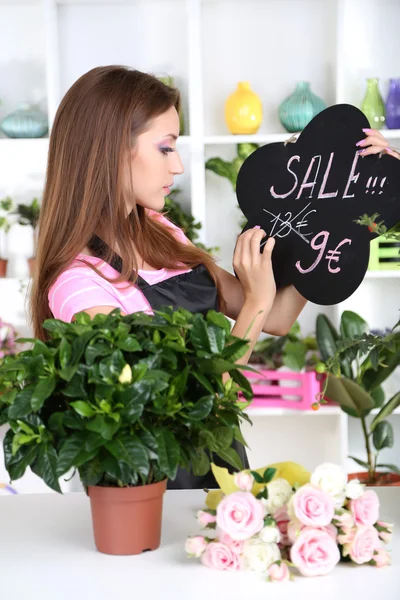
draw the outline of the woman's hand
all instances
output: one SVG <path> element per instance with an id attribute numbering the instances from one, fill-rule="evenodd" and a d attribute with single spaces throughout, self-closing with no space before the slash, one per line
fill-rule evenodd
<path id="1" fill-rule="evenodd" d="M 359 153 L 361 157 L 373 154 L 377 154 L 381 152 L 388 154 L 400 160 L 400 153 L 394 149 L 389 147 L 389 143 L 387 139 L 378 130 L 372 129 L 362 129 L 366 136 L 363 140 L 360 140 L 356 145 L 360 148 Z"/>
<path id="2" fill-rule="evenodd" d="M 270 309 L 274 300 L 276 293 L 276 286 L 272 266 L 272 253 L 275 243 L 275 238 L 269 238 L 265 244 L 263 253 L 260 252 L 260 244 L 262 240 L 266 235 L 265 231 L 257 226 L 248 230 L 239 236 L 235 250 L 233 260 L 233 266 L 242 286 L 244 295 L 245 302 L 252 303 L 263 307 L 268 310 Z"/>

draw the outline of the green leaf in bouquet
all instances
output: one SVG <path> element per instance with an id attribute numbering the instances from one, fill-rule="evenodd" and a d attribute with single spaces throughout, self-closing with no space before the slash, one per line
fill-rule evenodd
<path id="1" fill-rule="evenodd" d="M 264 471 L 263 478 L 263 482 L 268 483 L 272 480 L 276 472 L 276 469 L 274 468 L 269 467 Z"/>
<path id="2" fill-rule="evenodd" d="M 255 482 L 260 484 L 264 483 L 264 478 L 256 471 L 250 471 L 250 472 L 253 477 L 255 481 Z"/>

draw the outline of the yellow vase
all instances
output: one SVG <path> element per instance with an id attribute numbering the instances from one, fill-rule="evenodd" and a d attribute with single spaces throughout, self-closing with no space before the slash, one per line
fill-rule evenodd
<path id="1" fill-rule="evenodd" d="M 262 104 L 260 99 L 256 93 L 252 91 L 249 82 L 239 82 L 236 91 L 227 98 L 225 105 L 225 120 L 228 128 L 232 134 L 253 134 L 257 132 L 262 122 Z"/>

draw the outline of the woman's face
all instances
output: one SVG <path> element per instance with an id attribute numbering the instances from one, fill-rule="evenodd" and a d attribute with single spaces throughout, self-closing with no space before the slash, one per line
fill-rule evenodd
<path id="1" fill-rule="evenodd" d="M 179 133 L 179 117 L 175 108 L 171 107 L 168 111 L 153 119 L 145 132 L 138 136 L 135 146 L 131 153 L 131 168 L 134 202 L 146 208 L 154 210 L 161 210 L 165 203 L 164 199 L 169 193 L 174 181 L 174 176 L 183 173 L 184 169 L 179 154 L 176 149 L 176 143 Z M 127 209 L 133 209 L 131 205 Z"/>

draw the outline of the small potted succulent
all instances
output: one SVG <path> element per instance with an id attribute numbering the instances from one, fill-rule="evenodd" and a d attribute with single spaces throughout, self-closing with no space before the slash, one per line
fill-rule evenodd
<path id="1" fill-rule="evenodd" d="M 339 333 L 325 315 L 319 315 L 317 322 L 317 339 L 320 352 L 325 365 L 327 376 L 323 394 L 338 404 L 342 410 L 352 417 L 359 419 L 363 434 L 366 453 L 365 461 L 355 457 L 349 457 L 364 468 L 365 472 L 350 474 L 350 478 L 355 477 L 368 485 L 393 485 L 400 486 L 400 470 L 396 465 L 383 463 L 377 459 L 382 449 L 394 446 L 394 434 L 392 424 L 387 419 L 400 404 L 400 391 L 394 394 L 390 399 L 386 399 L 382 384 L 400 364 L 400 321 L 388 332 L 370 332 L 367 322 L 357 314 L 351 311 L 344 311 L 341 318 Z M 372 421 L 367 417 L 374 414 Z"/>
<path id="2" fill-rule="evenodd" d="M 11 210 L 13 205 L 12 199 L 9 197 L 0 200 L 0 240 L 2 231 L 7 234 L 11 226 L 8 218 L 8 214 Z M 7 272 L 7 268 L 8 260 L 1 257 L 1 244 L 0 246 L 0 277 L 5 277 Z"/>
<path id="3" fill-rule="evenodd" d="M 34 272 L 36 250 L 37 246 L 38 225 L 40 213 L 40 207 L 38 199 L 34 198 L 30 204 L 17 204 L 17 207 L 13 214 L 17 215 L 19 224 L 23 226 L 30 226 L 33 231 L 33 256 L 28 259 L 29 271 L 30 276 L 32 277 Z"/>
<path id="4" fill-rule="evenodd" d="M 197 476 L 207 473 L 216 454 L 239 471 L 242 467 L 239 455 L 231 446 L 234 439 L 244 443 L 240 430 L 240 420 L 250 418 L 241 410 L 249 402 L 237 403 L 239 391 L 248 401 L 252 396 L 250 385 L 235 362 L 246 352 L 248 342 L 231 336 L 229 321 L 221 314 L 211 310 L 206 316 L 168 309 L 149 315 L 140 312 L 123 317 L 117 308 L 110 315 L 97 314 L 92 321 L 86 313 L 80 313 L 72 324 L 49 318 L 44 324 L 49 341 L 25 340 L 33 346 L 13 357 L 6 357 L 0 369 L 0 423 L 11 426 L 4 438 L 5 465 L 12 481 L 20 478 L 28 467 L 55 491 L 60 492 L 59 478 L 76 469 L 91 502 L 95 542 L 99 551 L 111 554 L 137 554 L 148 549 L 156 549 L 160 544 L 162 501 L 168 478 L 174 480 L 178 467 L 191 468 Z"/>

